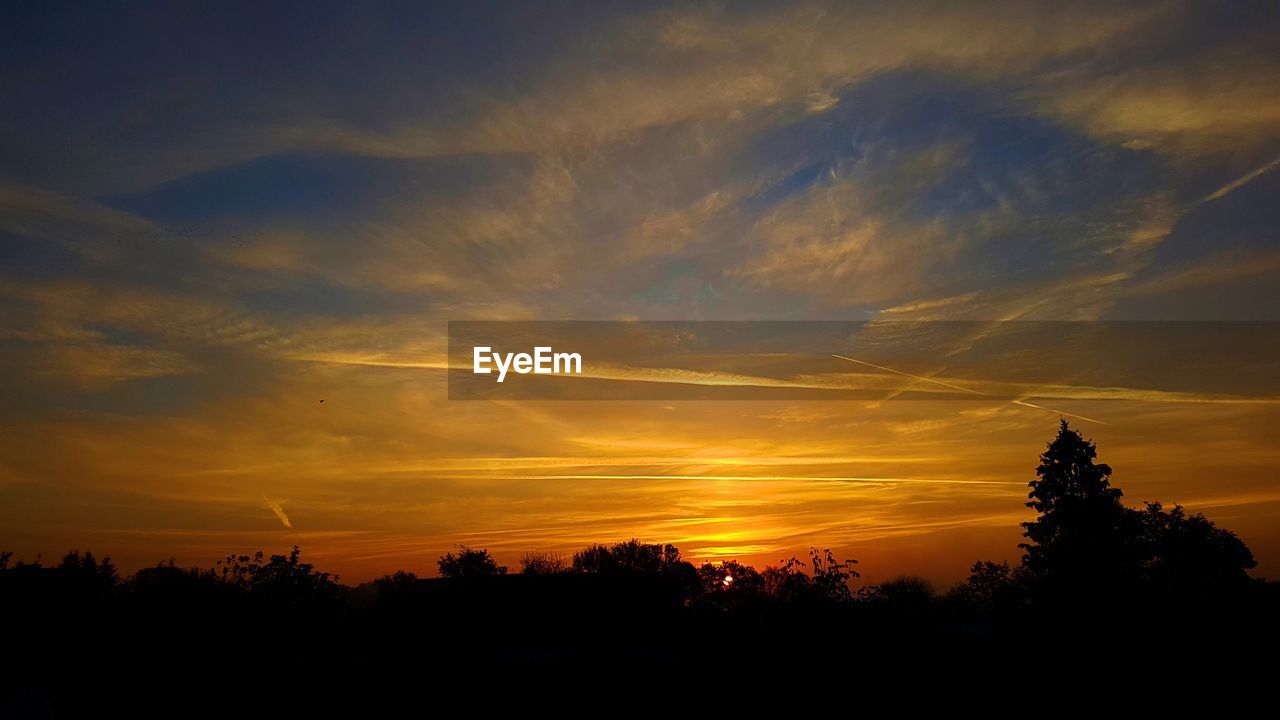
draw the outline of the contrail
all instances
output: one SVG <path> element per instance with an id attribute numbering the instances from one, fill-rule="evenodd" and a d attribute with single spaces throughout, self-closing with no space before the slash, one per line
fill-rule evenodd
<path id="1" fill-rule="evenodd" d="M 891 368 L 833 353 L 833 357 L 911 378 L 920 381 L 926 382 L 976 395 L 990 397 L 987 393 L 936 380 L 931 378 L 915 375 Z M 1020 399 L 1010 401 L 1011 403 L 1089 422 L 1101 424 L 1109 424 L 1103 421 L 1033 404 Z"/>
<path id="2" fill-rule="evenodd" d="M 263 496 L 263 499 L 274 513 L 285 528 L 294 529 L 288 517 L 281 506 L 277 503 Z"/>
<path id="3" fill-rule="evenodd" d="M 901 371 L 852 358 L 837 354 L 833 354 L 833 356 L 848 361 L 911 378 L 917 380 L 931 383 L 972 394 L 985 395 L 985 393 L 939 381 L 930 378 L 914 375 Z"/>
<path id="4" fill-rule="evenodd" d="M 1021 400 L 1013 400 L 1014 404 L 1022 405 L 1028 407 L 1055 413 L 1065 416 L 1099 424 L 1110 424 L 1103 421 L 1091 418 L 1041 406 Z"/>
<path id="5" fill-rule="evenodd" d="M 1270 162 L 1220 188 L 1214 192 L 1200 200 L 1197 204 L 1216 200 L 1221 198 L 1280 166 L 1280 156 Z"/>

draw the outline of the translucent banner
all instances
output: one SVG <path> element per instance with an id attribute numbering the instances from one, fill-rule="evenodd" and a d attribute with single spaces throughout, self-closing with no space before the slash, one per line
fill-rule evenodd
<path id="1" fill-rule="evenodd" d="M 1035 398 L 1122 399 L 1200 402 L 1275 402 L 1280 396 L 1280 322 L 880 322 L 724 321 L 457 321 L 449 323 L 448 397 L 455 400 L 920 400 L 1023 400 Z"/>

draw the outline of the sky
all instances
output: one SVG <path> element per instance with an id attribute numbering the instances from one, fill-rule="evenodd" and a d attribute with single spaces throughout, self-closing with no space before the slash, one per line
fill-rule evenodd
<path id="1" fill-rule="evenodd" d="M 170 559 L 207 566 L 228 553 L 301 547 L 306 558 L 354 583 L 400 569 L 431 575 L 436 557 L 459 542 L 486 547 L 514 567 L 523 551 L 559 551 L 630 538 L 675 543 L 689 559 L 772 563 L 816 545 L 857 560 L 867 582 L 913 573 L 943 585 L 963 577 L 974 560 L 1017 560 L 1027 481 L 1063 413 L 1098 445 L 1127 501 L 1180 503 L 1239 533 L 1256 553 L 1259 575 L 1280 576 L 1280 397 L 1275 388 L 1280 292 L 1280 16 L 1273 2 L 907 2 L 489 3 L 7 3 L 0 19 L 0 545 L 26 559 L 88 548 L 129 570 Z M 811 372 L 880 376 L 882 399 L 449 400 L 447 322 L 468 320 L 1021 321 L 1235 321 L 1264 348 L 1231 353 L 1192 338 L 1115 380 L 1095 359 L 1012 397 L 916 398 L 921 376 L 963 387 L 990 387 L 1040 359 L 1014 355 L 987 367 L 917 352 L 886 372 L 833 358 Z"/>

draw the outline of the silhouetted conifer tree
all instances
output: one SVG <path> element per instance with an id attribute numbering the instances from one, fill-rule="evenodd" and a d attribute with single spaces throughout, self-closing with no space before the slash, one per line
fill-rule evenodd
<path id="1" fill-rule="evenodd" d="M 1053 593 L 1076 595 L 1089 589 L 1102 590 L 1121 580 L 1128 562 L 1125 538 L 1126 511 L 1121 502 L 1122 492 L 1110 484 L 1111 467 L 1095 461 L 1097 455 L 1094 443 L 1085 439 L 1063 419 L 1056 437 L 1041 456 L 1035 479 L 1031 481 L 1028 506 L 1040 514 L 1036 520 L 1022 524 L 1028 542 L 1020 545 L 1026 552 L 1022 562 L 1036 580 L 1053 586 Z"/>

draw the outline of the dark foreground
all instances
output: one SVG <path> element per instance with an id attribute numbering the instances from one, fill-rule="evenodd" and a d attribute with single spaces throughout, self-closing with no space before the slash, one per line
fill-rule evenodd
<path id="1" fill-rule="evenodd" d="M 969 685 L 988 688 L 1029 672 L 1115 675 L 1126 680 L 1192 677 L 1202 691 L 1213 678 L 1252 686 L 1277 645 L 1277 586 L 1258 582 L 1213 600 L 1078 597 L 1067 606 L 965 604 L 953 596 L 863 594 L 841 602 L 812 597 L 785 602 L 750 596 L 689 599 L 679 581 L 660 575 L 521 575 L 413 581 L 343 591 L 338 597 L 257 595 L 196 586 L 176 571 L 161 587 L 138 584 L 106 595 L 46 573 L 21 591 L 4 587 L 6 635 L 0 701 L 5 717 L 87 717 L 119 712 L 132 716 L 218 713 L 254 717 L 270 712 L 340 714 L 418 707 L 456 696 L 486 703 L 520 702 L 531 685 L 535 698 L 621 689 L 639 701 L 682 687 L 734 687 L 747 677 L 802 677 L 801 683 L 856 683 L 864 692 L 909 680 L 937 688 Z"/>

